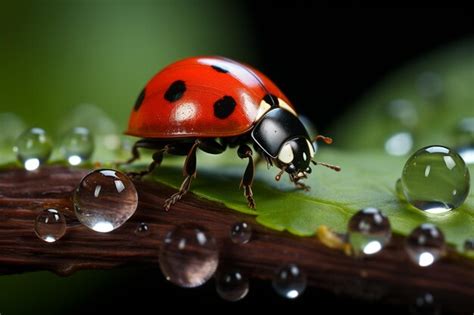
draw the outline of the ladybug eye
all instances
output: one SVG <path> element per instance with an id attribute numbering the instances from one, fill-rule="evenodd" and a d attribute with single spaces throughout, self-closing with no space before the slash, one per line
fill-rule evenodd
<path id="1" fill-rule="evenodd" d="M 309 166 L 305 171 L 307 174 L 311 174 L 312 170 Z"/>

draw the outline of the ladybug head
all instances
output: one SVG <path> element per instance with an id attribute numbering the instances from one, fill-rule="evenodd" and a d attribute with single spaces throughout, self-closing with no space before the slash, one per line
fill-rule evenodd
<path id="1" fill-rule="evenodd" d="M 311 168 L 309 167 L 311 160 L 314 155 L 314 150 L 311 144 L 306 137 L 296 137 L 285 142 L 281 147 L 275 162 L 275 164 L 285 171 L 292 175 L 294 177 L 305 177 L 305 175 L 311 173 Z"/>
<path id="2" fill-rule="evenodd" d="M 293 179 L 305 178 L 307 174 L 311 173 L 311 169 L 309 166 L 314 155 L 314 150 L 307 131 L 301 121 L 293 114 L 281 108 L 276 108 L 267 112 L 259 121 L 252 131 L 252 138 L 254 142 L 254 146 L 261 152 L 270 163 L 275 165 L 290 174 Z"/>

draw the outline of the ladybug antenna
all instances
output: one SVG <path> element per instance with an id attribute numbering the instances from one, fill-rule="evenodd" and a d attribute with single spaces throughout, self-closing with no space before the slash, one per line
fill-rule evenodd
<path id="1" fill-rule="evenodd" d="M 338 172 L 342 170 L 341 169 L 339 166 L 333 165 L 327 163 L 315 161 L 313 160 L 310 161 L 315 165 L 319 165 L 324 166 Z"/>
<path id="2" fill-rule="evenodd" d="M 332 138 L 321 135 L 316 135 L 318 136 L 314 137 L 313 141 L 319 141 L 321 140 L 327 144 L 332 144 L 333 140 Z"/>

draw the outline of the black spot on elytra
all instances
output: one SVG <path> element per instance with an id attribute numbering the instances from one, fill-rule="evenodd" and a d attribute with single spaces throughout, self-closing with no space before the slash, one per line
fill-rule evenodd
<path id="1" fill-rule="evenodd" d="M 212 68 L 218 72 L 224 73 L 228 73 L 229 71 L 216 65 L 211 65 Z"/>
<path id="2" fill-rule="evenodd" d="M 214 114 L 217 118 L 222 119 L 224 119 L 230 116 L 233 112 L 236 106 L 236 102 L 235 101 L 232 97 L 228 96 L 224 96 L 224 97 L 218 100 L 214 103 Z"/>
<path id="3" fill-rule="evenodd" d="M 144 100 L 145 96 L 145 88 L 143 88 L 135 102 L 134 109 L 134 111 L 138 111 L 142 104 Z"/>
<path id="4" fill-rule="evenodd" d="M 186 86 L 184 81 L 180 80 L 177 80 L 172 83 L 167 90 L 164 95 L 165 99 L 170 102 L 174 102 L 180 99 L 183 95 L 186 90 Z"/>
<path id="5" fill-rule="evenodd" d="M 278 99 L 275 95 L 271 94 L 268 94 L 264 96 L 263 100 L 267 103 L 271 105 L 273 107 L 277 107 L 279 106 L 279 102 Z"/>

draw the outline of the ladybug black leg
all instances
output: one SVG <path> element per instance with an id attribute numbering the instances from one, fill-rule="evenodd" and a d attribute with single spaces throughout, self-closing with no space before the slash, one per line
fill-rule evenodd
<path id="1" fill-rule="evenodd" d="M 226 145 L 224 145 L 220 143 L 213 139 L 200 139 L 199 149 L 207 153 L 212 154 L 220 154 L 226 150 Z"/>
<path id="2" fill-rule="evenodd" d="M 248 205 L 251 209 L 255 209 L 256 205 L 253 197 L 252 186 L 255 170 L 255 168 L 252 155 L 254 154 L 251 149 L 248 145 L 242 144 L 244 145 L 240 145 L 237 151 L 238 155 L 241 159 L 248 158 L 248 163 L 241 181 L 240 187 L 244 189 L 244 195 L 247 199 Z"/>
<path id="3" fill-rule="evenodd" d="M 152 173 L 157 166 L 161 165 L 163 158 L 164 153 L 168 151 L 166 146 L 165 148 L 161 149 L 154 153 L 152 157 L 153 159 L 152 163 L 149 165 L 147 170 L 142 171 L 138 172 L 128 172 L 127 175 L 135 179 L 140 179 L 144 176 L 149 174 Z"/>
<path id="4" fill-rule="evenodd" d="M 303 183 L 299 182 L 299 179 L 298 179 L 294 181 L 294 183 L 297 189 L 300 189 L 306 191 L 310 191 L 311 187 Z"/>
<path id="5" fill-rule="evenodd" d="M 299 189 L 306 191 L 309 191 L 311 187 L 299 181 L 302 179 L 307 178 L 304 174 L 304 176 L 294 176 L 290 174 L 290 181 L 293 182 L 296 188 Z"/>
<path id="6" fill-rule="evenodd" d="M 185 177 L 178 192 L 173 194 L 171 197 L 166 200 L 164 204 L 164 208 L 166 211 L 186 194 L 190 188 L 192 179 L 196 177 L 196 166 L 197 162 L 196 155 L 196 151 L 200 144 L 200 140 L 196 140 L 192 146 L 186 158 L 185 163 L 183 169 L 183 174 Z"/>
<path id="7" fill-rule="evenodd" d="M 152 141 L 149 139 L 142 139 L 134 143 L 132 150 L 132 157 L 126 161 L 117 163 L 118 166 L 131 164 L 132 163 L 140 158 L 139 148 L 150 149 L 163 149 L 163 144 Z"/>

